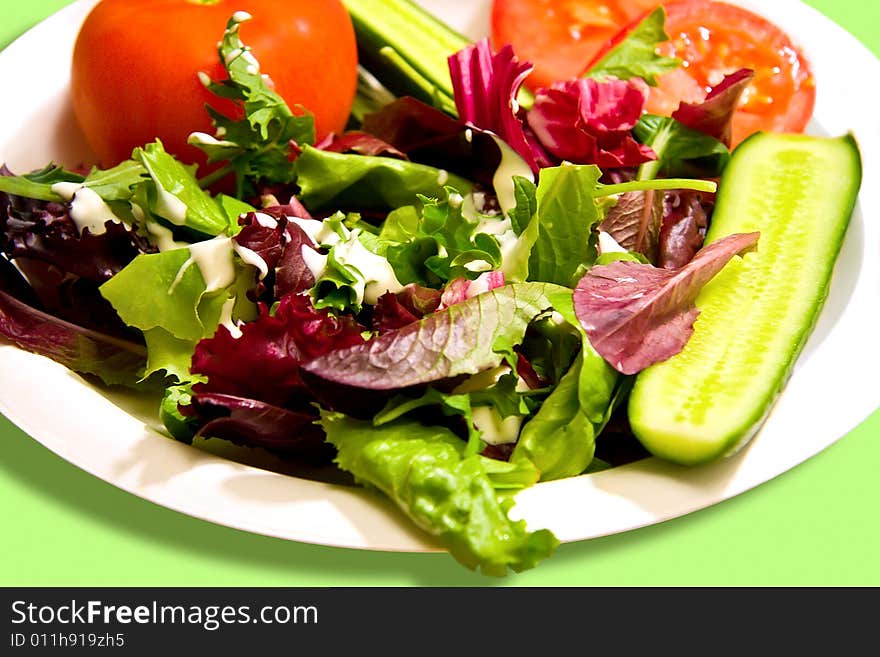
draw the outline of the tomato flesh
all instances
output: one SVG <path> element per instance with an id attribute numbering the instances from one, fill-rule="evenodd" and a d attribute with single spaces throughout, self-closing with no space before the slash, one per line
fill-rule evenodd
<path id="1" fill-rule="evenodd" d="M 492 7 L 491 40 L 496 50 L 506 44 L 512 45 L 519 58 L 534 64 L 535 69 L 526 82 L 533 89 L 550 85 L 554 82 L 578 77 L 601 46 L 647 9 L 656 6 L 656 0 L 494 0 Z"/>
<path id="2" fill-rule="evenodd" d="M 800 132 L 804 130 L 812 114 L 815 98 L 815 84 L 808 62 L 784 32 L 767 20 L 739 7 L 711 0 L 686 0 L 664 4 L 667 14 L 666 29 L 671 39 L 657 48 L 662 54 L 683 60 L 683 68 L 660 77 L 658 88 L 650 90 L 647 111 L 667 116 L 676 110 L 680 102 L 698 102 L 727 75 L 743 68 L 753 69 L 756 74 L 743 95 L 732 124 L 732 142 L 734 146 L 755 131 Z"/>
<path id="3" fill-rule="evenodd" d="M 72 102 L 77 119 L 101 166 L 110 166 L 130 157 L 133 148 L 161 138 L 167 150 L 187 162 L 204 163 L 202 152 L 186 143 L 192 131 L 214 132 L 205 104 L 228 112 L 231 106 L 206 90 L 197 78 L 200 70 L 219 80 L 226 76 L 217 56 L 217 44 L 231 15 L 237 11 L 247 11 L 253 18 L 241 26 L 242 39 L 250 48 L 277 91 L 291 107 L 302 106 L 314 114 L 319 135 L 345 128 L 357 85 L 357 59 L 354 29 L 340 0 L 323 0 L 319 3 L 308 0 L 215 0 L 102 0 L 87 17 L 77 38 L 72 61 L 71 82 Z"/>

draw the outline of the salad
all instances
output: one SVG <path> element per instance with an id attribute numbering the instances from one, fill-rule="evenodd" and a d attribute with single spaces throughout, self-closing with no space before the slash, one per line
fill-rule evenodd
<path id="1" fill-rule="evenodd" d="M 509 46 L 464 43 L 444 61 L 445 71 L 418 69 L 394 56 L 385 36 L 349 2 L 361 45 L 377 56 L 366 73 L 348 130 L 318 139 L 312 115 L 288 106 L 274 90 L 238 30 L 251 17 L 243 11 L 231 15 L 217 50 L 225 78 L 201 77 L 209 92 L 238 106 L 237 113 L 210 108 L 214 133 L 194 132 L 189 139 L 215 167 L 207 176 L 168 152 L 161 140 L 145 143 L 115 167 L 73 171 L 50 165 L 38 171 L 0 175 L 0 334 L 24 348 L 50 357 L 86 376 L 162 396 L 158 411 L 170 436 L 183 442 L 206 437 L 275 452 L 311 464 L 333 463 L 357 482 L 384 492 L 416 525 L 439 538 L 462 564 L 494 576 L 530 568 L 551 554 L 558 542 L 549 530 L 531 530 L 508 516 L 516 492 L 536 483 L 608 468 L 648 454 L 628 428 L 626 403 L 636 375 L 682 351 L 692 334 L 695 297 L 726 264 L 761 243 L 757 232 L 737 233 L 706 245 L 720 178 L 731 160 L 732 123 L 755 72 L 743 67 L 723 77 L 697 102 L 681 103 L 670 116 L 644 112 L 653 87 L 682 64 L 656 47 L 668 41 L 663 7 L 651 10 L 597 57 L 582 76 L 531 89 L 525 86 L 532 68 Z"/>

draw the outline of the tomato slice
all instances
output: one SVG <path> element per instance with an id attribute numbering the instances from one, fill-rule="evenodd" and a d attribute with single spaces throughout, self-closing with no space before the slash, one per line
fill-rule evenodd
<path id="1" fill-rule="evenodd" d="M 809 64 L 787 34 L 771 22 L 743 8 L 712 0 L 681 0 L 664 4 L 667 13 L 666 30 L 671 39 L 657 48 L 662 54 L 677 57 L 685 62 L 682 68 L 660 77 L 658 87 L 650 92 L 646 111 L 667 116 L 676 110 L 680 102 L 700 102 L 711 88 L 721 82 L 724 76 L 742 68 L 754 69 L 755 74 L 733 119 L 732 142 L 734 146 L 750 134 L 762 130 L 784 132 L 802 132 L 812 116 L 815 100 L 815 85 Z"/>
<path id="2" fill-rule="evenodd" d="M 579 77 L 586 65 L 606 42 L 643 13 L 657 5 L 657 0 L 493 0 L 490 40 L 496 50 L 507 44 L 512 45 L 519 58 L 534 64 L 535 68 L 526 84 L 533 89 L 549 85 L 554 82 Z"/>

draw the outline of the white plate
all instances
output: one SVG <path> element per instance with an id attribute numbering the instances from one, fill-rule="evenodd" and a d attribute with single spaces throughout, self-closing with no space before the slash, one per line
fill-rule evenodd
<path id="1" fill-rule="evenodd" d="M 650 459 L 598 474 L 538 485 L 518 495 L 515 513 L 526 518 L 531 528 L 549 527 L 565 542 L 623 531 L 669 519 L 724 500 L 768 480 L 807 459 L 848 433 L 880 405 L 880 391 L 871 377 L 880 367 L 875 331 L 880 313 L 880 236 L 877 157 L 880 152 L 880 127 L 876 114 L 880 62 L 853 37 L 815 11 L 793 0 L 778 0 L 772 3 L 743 3 L 784 27 L 803 47 L 814 66 L 818 93 L 813 132 L 835 135 L 854 132 L 864 156 L 864 188 L 841 253 L 827 305 L 789 383 L 761 431 L 744 451 L 725 461 L 698 468 L 681 468 Z M 226 454 L 238 462 L 166 439 L 157 430 L 154 401 L 97 389 L 55 363 L 4 344 L 0 348 L 0 411 L 41 443 L 75 465 L 127 491 L 183 513 L 239 529 L 304 542 L 380 550 L 423 551 L 438 548 L 385 501 L 365 491 L 274 472 L 282 465 L 268 456 L 235 450 Z M 39 167 L 51 160 L 73 167 L 89 155 L 73 119 L 68 98 L 68 61 L 78 26 L 95 0 L 81 0 L 48 19 L 0 54 L 0 80 L 7 93 L 0 107 L 0 159 L 19 172 Z M 489 2 L 423 2 L 473 38 L 486 32 Z"/>

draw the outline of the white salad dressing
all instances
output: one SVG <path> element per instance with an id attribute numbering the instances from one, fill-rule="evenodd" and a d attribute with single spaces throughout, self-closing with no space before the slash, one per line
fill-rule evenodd
<path id="1" fill-rule="evenodd" d="M 371 252 L 362 244 L 358 238 L 359 231 L 355 230 L 347 240 L 336 245 L 333 250 L 333 255 L 336 261 L 354 270 L 360 275 L 357 283 L 353 286 L 358 296 L 358 303 L 376 304 L 380 296 L 388 292 L 396 293 L 402 291 L 404 287 L 398 280 L 389 262 L 384 258 Z"/>
<path id="2" fill-rule="evenodd" d="M 339 243 L 342 239 L 332 226 L 322 221 L 295 217 L 288 217 L 289 221 L 300 227 L 308 236 L 316 246 L 331 246 Z"/>
<path id="3" fill-rule="evenodd" d="M 113 212 L 104 200 L 93 190 L 78 183 L 62 182 L 51 185 L 51 191 L 70 203 L 70 217 L 80 232 L 87 228 L 92 235 L 98 235 L 106 233 L 106 222 L 123 223 Z"/>
<path id="4" fill-rule="evenodd" d="M 162 187 L 157 181 L 155 187 L 158 195 L 155 210 L 157 214 L 174 224 L 180 226 L 185 225 L 187 212 L 188 210 L 187 205 L 176 196 Z"/>
<path id="5" fill-rule="evenodd" d="M 239 244 L 233 240 L 233 248 L 243 262 L 256 268 L 259 272 L 259 280 L 264 280 L 268 275 L 269 271 L 268 264 L 259 254 L 252 250 Z"/>
<path id="6" fill-rule="evenodd" d="M 233 319 L 233 314 L 236 302 L 236 298 L 232 297 L 227 300 L 222 307 L 219 320 L 219 324 L 226 327 L 230 334 L 235 339 L 242 337 L 243 333 L 240 327 L 240 323 Z"/>
<path id="7" fill-rule="evenodd" d="M 501 160 L 493 178 L 493 185 L 502 211 L 505 215 L 516 208 L 515 188 L 513 178 L 518 175 L 534 182 L 534 175 L 530 167 L 514 150 L 498 137 L 490 134 L 500 149 L 501 155 Z"/>
<path id="8" fill-rule="evenodd" d="M 488 444 L 495 445 L 514 443 L 518 438 L 523 420 L 522 416 L 509 416 L 503 419 L 495 408 L 490 406 L 478 406 L 472 409 L 472 417 L 474 426 L 482 432 L 481 439 Z"/>
<path id="9" fill-rule="evenodd" d="M 217 237 L 213 239 L 193 244 L 188 247 L 190 255 L 186 262 L 182 265 L 169 289 L 171 295 L 188 268 L 194 264 L 197 266 L 206 286 L 206 293 L 210 293 L 230 286 L 235 280 L 236 274 L 233 255 L 234 249 L 232 238 Z"/>
<path id="10" fill-rule="evenodd" d="M 612 235 L 604 231 L 599 231 L 599 240 L 598 245 L 600 254 L 609 253 L 625 253 L 629 252 L 617 242 Z"/>
<path id="11" fill-rule="evenodd" d="M 146 229 L 151 239 L 151 242 L 162 252 L 189 247 L 188 243 L 175 241 L 171 229 L 161 225 L 154 221 L 146 222 Z M 133 206 L 134 209 L 139 206 Z"/>
<path id="12" fill-rule="evenodd" d="M 310 271 L 316 281 L 322 277 L 326 270 L 328 256 L 323 254 L 304 244 L 301 248 L 302 257 L 306 266 Z"/>

